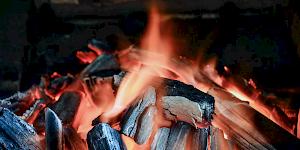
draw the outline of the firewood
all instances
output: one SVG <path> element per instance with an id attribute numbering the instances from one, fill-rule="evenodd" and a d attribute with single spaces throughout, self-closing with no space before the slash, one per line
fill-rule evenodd
<path id="1" fill-rule="evenodd" d="M 45 113 L 45 127 L 46 145 L 46 149 L 49 150 L 62 150 L 64 146 L 63 143 L 63 134 L 61 121 L 55 113 L 50 108 L 46 108 Z"/>
<path id="2" fill-rule="evenodd" d="M 225 135 L 222 130 L 219 129 L 214 127 L 215 126 L 211 126 L 210 128 L 209 126 L 209 132 L 210 136 L 209 137 L 210 145 L 208 145 L 211 150 L 229 150 L 238 149 L 242 149 L 241 147 L 237 147 L 237 145 L 233 142 L 231 140 L 225 139 Z"/>
<path id="3" fill-rule="evenodd" d="M 73 121 L 79 106 L 81 101 L 81 97 L 80 93 L 73 91 L 67 91 L 62 94 L 57 102 L 56 102 L 51 106 L 50 107 L 57 115 L 62 121 L 62 122 L 64 125 L 71 124 Z"/>
<path id="4" fill-rule="evenodd" d="M 137 131 L 134 138 L 137 144 L 144 144 L 148 139 L 150 137 L 155 125 L 154 118 L 157 114 L 157 110 L 155 106 L 151 106 L 147 108 L 146 109 L 141 115 L 141 117 L 139 117 L 139 121 L 137 127 L 138 130 Z"/>
<path id="5" fill-rule="evenodd" d="M 167 142 L 166 150 L 180 150 L 185 149 L 187 145 L 187 141 L 189 134 L 191 130 L 191 126 L 188 124 L 184 122 L 178 122 L 173 126 L 171 127 L 169 136 Z"/>
<path id="6" fill-rule="evenodd" d="M 214 98 L 211 96 L 197 89 L 190 85 L 185 84 L 179 81 L 166 79 L 165 82 L 165 86 L 163 86 L 163 90 L 166 91 L 165 97 L 162 97 L 162 104 L 164 109 L 173 117 L 170 117 L 170 115 L 167 115 L 167 118 L 171 118 L 176 119 L 181 121 L 185 121 L 197 127 L 202 125 L 204 126 L 212 120 L 212 115 L 214 111 Z"/>
<path id="7" fill-rule="evenodd" d="M 5 108 L 1 108 L 0 113 L 0 148 L 3 149 L 17 149 L 24 150 L 28 149 L 41 150 L 42 148 L 39 141 L 36 133 L 32 127 L 7 109 Z"/>
<path id="8" fill-rule="evenodd" d="M 108 54 L 103 54 L 99 56 L 98 56 L 96 60 L 95 60 L 90 64 L 81 72 L 80 77 L 82 79 L 87 76 L 91 76 L 90 75 L 100 71 L 107 70 L 118 70 L 120 69 L 119 64 L 115 56 L 116 55 Z"/>
<path id="9" fill-rule="evenodd" d="M 201 128 L 195 129 L 197 128 L 192 128 L 190 134 L 188 141 L 187 149 L 194 150 L 207 150 L 208 148 L 208 138 L 210 135 L 209 127 L 207 128 Z"/>
<path id="10" fill-rule="evenodd" d="M 154 137 L 154 139 L 151 144 L 151 150 L 157 150 L 155 149 L 161 150 L 165 150 L 167 145 L 169 135 L 170 131 L 170 129 L 168 128 L 159 128 Z"/>
<path id="11" fill-rule="evenodd" d="M 74 120 L 74 118 L 77 112 L 79 105 L 81 101 L 81 96 L 78 92 L 70 91 L 66 91 L 68 92 L 64 92 L 57 101 L 53 104 L 49 105 L 49 108 L 55 112 L 60 120 L 61 120 L 62 124 L 67 125 L 71 125 Z M 36 129 L 38 133 L 44 131 L 45 123 L 45 115 L 44 111 L 41 111 L 39 115 L 33 124 Z"/>
<path id="12" fill-rule="evenodd" d="M 139 118 L 146 108 L 150 106 L 154 106 L 156 102 L 156 93 L 154 88 L 153 87 L 149 87 L 142 98 L 135 106 L 131 107 L 123 118 L 121 124 L 122 124 L 122 128 L 121 132 L 127 136 L 132 137 L 134 137 L 137 131 L 137 126 Z"/>
<path id="13" fill-rule="evenodd" d="M 100 150 L 98 149 L 105 150 L 125 150 L 126 148 L 123 142 L 119 133 L 108 125 L 109 124 L 101 123 L 93 127 L 93 129 L 88 132 L 87 141 L 89 150 Z"/>
<path id="14" fill-rule="evenodd" d="M 213 122 L 212 123 L 214 126 L 220 128 L 228 137 L 231 140 L 235 143 L 240 147 L 244 149 L 279 149 L 288 148 L 293 149 L 298 146 L 299 148 L 300 140 L 295 137 L 261 114 L 252 108 L 246 103 L 239 100 L 233 96 L 222 89 L 218 88 L 212 88 L 208 93 L 215 97 L 215 106 L 216 108 Z"/>

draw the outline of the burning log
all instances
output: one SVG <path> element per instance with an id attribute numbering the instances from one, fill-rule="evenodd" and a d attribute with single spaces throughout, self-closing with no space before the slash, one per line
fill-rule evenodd
<path id="1" fill-rule="evenodd" d="M 80 93 L 72 91 L 69 91 L 62 94 L 58 101 L 51 106 L 50 107 L 57 115 L 61 120 L 64 125 L 67 125 L 72 123 L 73 121 L 79 106 L 81 101 L 81 97 Z M 67 106 L 69 107 L 66 107 Z"/>
<path id="2" fill-rule="evenodd" d="M 41 150 L 42 148 L 37 138 L 38 138 L 36 133 L 32 127 L 24 121 L 5 108 L 1 108 L 0 113 L 0 145 L 1 149 L 28 149 Z"/>
<path id="3" fill-rule="evenodd" d="M 210 134 L 209 141 L 210 139 L 210 144 L 209 146 L 211 150 L 221 150 L 226 149 L 224 150 L 238 149 L 242 149 L 241 147 L 237 147 L 237 145 L 230 140 L 226 139 L 225 140 L 225 136 L 228 136 L 222 132 L 223 131 L 219 129 L 212 126 L 209 129 Z"/>
<path id="4" fill-rule="evenodd" d="M 214 118 L 212 124 L 216 127 L 221 129 L 228 137 L 231 140 L 235 143 L 240 147 L 244 149 L 280 149 L 287 148 L 294 149 L 295 147 L 299 147 L 300 141 L 294 136 L 290 134 L 286 131 L 270 120 L 252 108 L 246 103 L 241 101 L 229 94 L 225 91 L 219 88 L 212 88 L 208 93 L 214 96 L 216 101 L 215 105 L 216 107 Z"/>
<path id="5" fill-rule="evenodd" d="M 63 148 L 63 134 L 61 121 L 55 113 L 51 109 L 47 108 L 46 107 L 45 116 L 45 125 L 46 141 L 46 145 L 47 149 L 51 150 L 53 149 L 58 150 L 62 150 Z"/>
<path id="6" fill-rule="evenodd" d="M 210 133 L 208 128 L 201 128 L 197 129 L 193 128 L 190 130 L 192 131 L 190 136 L 188 140 L 189 141 L 190 141 L 188 145 L 189 149 L 194 150 L 207 150 L 208 148 L 208 138 Z M 198 146 L 195 146 L 196 145 Z"/>
<path id="7" fill-rule="evenodd" d="M 120 135 L 117 131 L 112 128 L 107 124 L 103 123 L 101 123 L 97 125 L 90 131 L 89 132 L 87 138 L 88 146 L 90 150 L 100 150 L 98 149 L 105 150 L 124 150 L 126 149 L 125 145 L 124 145 Z"/>
<path id="8" fill-rule="evenodd" d="M 90 64 L 81 72 L 80 77 L 83 78 L 87 76 L 89 76 L 97 72 L 99 72 L 105 70 L 119 70 L 120 68 L 119 63 L 115 56 L 116 55 L 108 54 L 102 54 L 95 60 Z"/>
<path id="9" fill-rule="evenodd" d="M 58 117 L 61 121 L 63 125 L 69 125 L 73 122 L 81 101 L 81 97 L 80 93 L 72 91 L 67 91 L 62 94 L 58 100 L 58 101 L 53 104 L 48 106 Z M 37 118 L 33 124 L 39 133 L 40 132 L 44 131 L 45 123 L 45 115 L 43 111 L 42 111 Z"/>
<path id="10" fill-rule="evenodd" d="M 154 129 L 155 124 L 154 123 L 154 119 L 156 115 L 157 111 L 156 107 L 154 106 L 150 106 L 142 113 L 138 123 L 137 128 L 138 129 L 135 135 L 134 139 L 135 139 L 137 144 L 142 144 L 146 142 L 151 135 L 151 134 Z"/>
<path id="11" fill-rule="evenodd" d="M 179 121 L 183 121 L 188 123 L 196 127 L 207 127 L 210 123 L 214 109 L 214 98 L 190 86 L 178 81 L 172 80 L 164 79 L 165 83 L 164 85 L 158 87 L 156 86 L 148 88 L 143 96 L 138 103 L 129 109 L 123 118 L 121 125 L 122 127 L 121 132 L 127 136 L 134 138 L 137 144 L 142 144 L 146 143 L 148 139 L 150 139 L 152 132 L 155 132 L 157 127 L 159 123 L 155 122 L 155 121 L 159 115 L 163 114 L 165 122 L 172 121 L 176 122 Z M 162 137 L 168 136 L 167 129 L 158 129 L 151 147 L 153 148 L 158 147 L 165 147 L 161 144 L 166 142 L 165 139 L 159 139 Z M 161 98 L 158 101 L 156 100 L 159 95 Z M 159 89 L 157 93 L 155 88 Z M 165 96 L 161 96 L 162 95 L 167 95 Z"/>
<path id="12" fill-rule="evenodd" d="M 137 129 L 138 119 L 147 107 L 152 106 L 154 106 L 156 101 L 156 93 L 154 88 L 153 87 L 149 87 L 147 91 L 145 93 L 142 99 L 133 107 L 131 107 L 123 118 L 122 124 L 122 128 L 121 132 L 127 136 L 132 137 L 134 137 L 137 131 L 136 131 Z"/>
<path id="13" fill-rule="evenodd" d="M 172 126 L 171 129 L 167 128 L 160 128 L 156 134 L 154 138 L 154 141 L 152 142 L 151 149 L 162 149 L 162 150 L 166 149 L 170 149 L 172 150 L 177 149 L 181 149 L 202 150 L 206 150 L 208 145 L 208 141 L 207 141 L 209 133 L 209 130 L 206 128 L 196 129 L 191 126 L 191 125 L 184 122 L 178 122 Z"/>
<path id="14" fill-rule="evenodd" d="M 153 141 L 151 145 L 151 150 L 155 150 L 157 149 L 162 150 L 166 149 L 167 144 L 170 131 L 170 129 L 168 128 L 160 128 L 156 133 Z"/>
<path id="15" fill-rule="evenodd" d="M 187 141 L 191 127 L 189 124 L 182 122 L 177 122 L 170 130 L 170 132 L 167 143 L 166 150 L 178 150 L 185 149 L 187 145 Z"/>
<path id="16" fill-rule="evenodd" d="M 163 109 L 169 112 L 174 117 L 166 117 L 169 118 L 174 118 L 171 120 L 178 120 L 187 122 L 195 126 L 195 127 L 203 125 L 209 125 L 206 123 L 209 123 L 212 119 L 212 115 L 214 111 L 214 98 L 208 94 L 204 93 L 190 85 L 185 84 L 181 82 L 173 80 L 166 80 L 165 82 L 166 86 L 164 87 L 166 92 L 166 96 L 161 98 Z M 169 116 L 171 115 L 166 115 Z M 199 124 L 196 123 L 201 123 Z"/>

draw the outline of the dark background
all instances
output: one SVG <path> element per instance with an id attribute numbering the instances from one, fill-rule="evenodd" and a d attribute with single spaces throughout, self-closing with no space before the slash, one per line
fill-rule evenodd
<path id="1" fill-rule="evenodd" d="M 129 45 L 138 43 L 147 23 L 147 10 L 149 2 L 134 0 L 123 1 L 113 0 L 34 0 L 0 0 L 0 97 L 6 97 L 19 90 L 24 91 L 34 84 L 38 84 L 42 75 L 57 71 L 63 74 L 68 73 L 77 73 L 83 66 L 79 64 L 74 54 L 77 49 L 89 51 L 86 46 L 89 40 L 93 38 L 103 41 L 108 44 L 111 50 L 123 49 Z M 191 57 L 201 49 L 206 49 L 206 57 L 218 56 L 218 70 L 222 73 L 222 65 L 230 67 L 233 73 L 241 75 L 247 79 L 252 78 L 257 82 L 259 87 L 268 91 L 284 89 L 291 89 L 284 92 L 284 94 L 290 94 L 299 95 L 300 89 L 299 75 L 300 37 L 299 1 L 293 0 L 232 1 L 232 3 L 219 0 L 213 0 L 208 2 L 197 1 L 167 0 L 160 4 L 163 11 L 176 17 L 170 20 L 174 25 L 174 32 L 178 46 L 178 51 L 185 50 L 182 54 Z M 217 17 L 204 17 L 212 13 Z"/>

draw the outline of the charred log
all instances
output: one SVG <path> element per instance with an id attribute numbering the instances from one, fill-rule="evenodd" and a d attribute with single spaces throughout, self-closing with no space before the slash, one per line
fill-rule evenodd
<path id="1" fill-rule="evenodd" d="M 157 149 L 161 150 L 165 150 L 167 145 L 169 135 L 170 131 L 170 129 L 168 128 L 159 128 L 154 137 L 154 139 L 151 145 L 151 150 L 155 150 Z"/>
<path id="2" fill-rule="evenodd" d="M 3 149 L 32 149 L 36 150 L 43 149 L 38 141 L 36 132 L 34 130 L 31 126 L 8 110 L 4 108 L 1 108 L 0 113 L 0 148 Z"/>
<path id="3" fill-rule="evenodd" d="M 89 76 L 96 73 L 96 72 L 100 72 L 104 70 L 119 70 L 120 68 L 118 61 L 115 56 L 116 55 L 108 54 L 102 54 L 95 60 L 90 64 L 81 72 L 80 77 L 83 78 L 87 76 Z"/>
<path id="4" fill-rule="evenodd" d="M 178 122 L 171 128 L 167 143 L 166 150 L 180 150 L 185 149 L 187 145 L 187 141 L 191 128 L 192 127 L 188 124 L 184 122 Z"/>
<path id="5" fill-rule="evenodd" d="M 122 133 L 130 137 L 134 137 L 137 131 L 137 127 L 139 118 L 146 108 L 150 106 L 154 106 L 156 101 L 156 93 L 154 88 L 152 87 L 150 87 L 146 92 L 143 97 L 135 106 L 130 108 L 124 117 L 122 123 Z"/>
<path id="6" fill-rule="evenodd" d="M 78 92 L 74 92 L 70 91 L 62 94 L 58 100 L 58 101 L 48 107 L 56 113 L 58 117 L 64 125 L 68 125 L 72 123 L 76 114 L 81 101 L 81 96 Z M 45 123 L 45 115 L 43 111 L 42 111 L 37 118 L 33 124 L 39 133 L 40 132 L 44 131 Z"/>
<path id="7" fill-rule="evenodd" d="M 208 94 L 205 93 L 197 89 L 190 85 L 185 84 L 179 81 L 166 79 L 168 80 L 165 81 L 166 86 L 164 87 L 163 87 L 166 92 L 166 96 L 179 96 L 184 97 L 190 101 L 198 104 L 198 111 L 201 111 L 201 116 L 199 117 L 206 121 L 210 122 L 212 119 L 212 115 L 214 111 L 214 98 Z M 194 113 L 197 115 L 200 115 L 196 113 Z"/>
<path id="8" fill-rule="evenodd" d="M 112 128 L 107 124 L 102 123 L 97 125 L 90 131 L 89 132 L 87 138 L 88 146 L 90 150 L 100 150 L 98 149 L 105 150 L 124 150 L 126 149 L 125 145 L 124 145 L 120 135 L 117 131 Z"/>

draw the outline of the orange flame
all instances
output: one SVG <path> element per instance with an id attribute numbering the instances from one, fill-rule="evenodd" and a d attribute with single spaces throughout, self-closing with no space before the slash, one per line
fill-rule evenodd
<path id="1" fill-rule="evenodd" d="M 151 12 L 150 19 L 150 23 L 148 27 L 145 35 L 141 43 L 142 50 L 140 57 L 145 62 L 142 66 L 140 63 L 136 70 L 134 70 L 130 73 L 125 76 L 118 90 L 114 106 L 111 111 L 104 114 L 103 116 L 108 118 L 115 117 L 128 107 L 130 104 L 134 103 L 139 94 L 143 92 L 148 85 L 153 82 L 154 79 L 157 79 L 154 76 L 162 72 L 164 72 L 162 66 L 168 66 L 170 55 L 171 49 L 170 38 L 162 38 L 161 33 L 161 18 L 156 7 L 152 7 Z"/>

